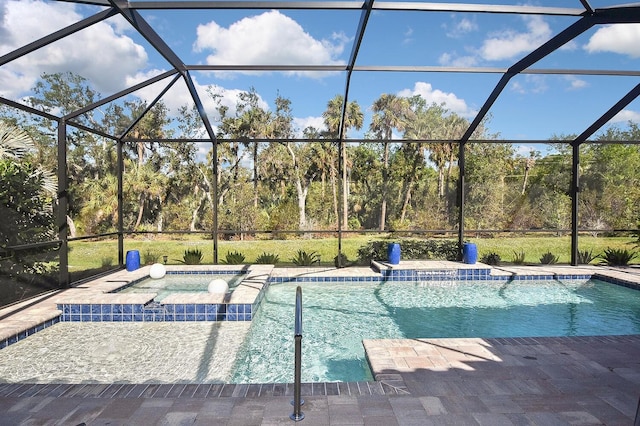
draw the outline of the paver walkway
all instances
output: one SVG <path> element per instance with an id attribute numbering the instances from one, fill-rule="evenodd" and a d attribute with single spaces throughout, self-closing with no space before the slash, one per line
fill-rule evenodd
<path id="1" fill-rule="evenodd" d="M 378 381 L 366 383 L 303 384 L 304 418 L 301 425 L 584 425 L 633 425 L 640 393 L 640 335 L 597 338 L 367 340 L 367 353 Z M 276 425 L 291 424 L 293 385 L 240 385 L 64 384 L 60 385 L 0 384 L 0 425 L 84 424 L 91 425 Z"/>

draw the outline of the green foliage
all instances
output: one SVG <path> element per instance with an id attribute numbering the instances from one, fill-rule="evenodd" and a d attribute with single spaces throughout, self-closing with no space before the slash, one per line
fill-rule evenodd
<path id="1" fill-rule="evenodd" d="M 108 267 L 112 266 L 114 258 L 112 257 L 106 256 L 108 257 L 102 257 L 101 262 L 101 267 Z"/>
<path id="2" fill-rule="evenodd" d="M 299 250 L 296 254 L 292 259 L 293 263 L 298 266 L 310 266 L 319 263 L 321 259 L 319 254 L 314 251 L 309 253 L 303 250 Z"/>
<path id="3" fill-rule="evenodd" d="M 143 254 L 143 264 L 148 265 L 150 265 L 158 262 L 160 256 L 156 251 L 151 249 L 147 249 Z"/>
<path id="4" fill-rule="evenodd" d="M 550 252 L 546 252 L 541 256 L 540 261 L 541 264 L 554 264 L 558 262 L 558 256 L 557 256 Z"/>
<path id="5" fill-rule="evenodd" d="M 54 238 L 54 217 L 53 213 L 51 195 L 43 190 L 44 177 L 39 169 L 26 161 L 18 162 L 8 159 L 0 159 L 0 206 L 2 206 L 2 219 L 0 223 L 0 246 L 7 245 L 7 246 L 48 241 Z"/>
<path id="6" fill-rule="evenodd" d="M 595 259 L 599 257 L 599 256 L 593 254 L 593 250 L 584 250 L 582 251 L 578 251 L 577 256 L 577 260 L 578 264 L 588 264 Z"/>
<path id="7" fill-rule="evenodd" d="M 483 263 L 490 265 L 499 265 L 501 261 L 501 259 L 500 255 L 494 252 L 490 252 L 482 256 L 481 261 Z"/>
<path id="8" fill-rule="evenodd" d="M 241 253 L 237 251 L 232 251 L 234 252 L 227 252 L 225 256 L 225 259 L 221 262 L 226 264 L 233 265 L 243 264 L 245 260 L 245 256 Z"/>
<path id="9" fill-rule="evenodd" d="M 203 256 L 201 250 L 197 249 L 188 249 L 184 252 L 182 261 L 178 260 L 178 262 L 189 265 L 196 265 L 201 263 Z"/>
<path id="10" fill-rule="evenodd" d="M 517 265 L 521 265 L 524 264 L 525 260 L 525 254 L 524 250 L 520 250 L 519 252 L 515 251 L 513 251 L 514 256 L 512 262 Z"/>
<path id="11" fill-rule="evenodd" d="M 348 258 L 344 253 L 340 253 L 340 254 L 334 257 L 334 266 L 337 268 L 341 268 L 347 266 L 349 262 Z"/>
<path id="12" fill-rule="evenodd" d="M 278 255 L 276 254 L 263 252 L 256 258 L 255 263 L 258 264 L 267 264 L 274 265 L 278 264 L 280 260 Z"/>
<path id="13" fill-rule="evenodd" d="M 450 260 L 457 260 L 459 253 L 459 247 L 457 241 L 436 239 L 418 240 L 407 239 L 394 241 L 400 243 L 401 249 L 401 258 L 408 260 L 431 259 Z M 387 240 L 373 240 L 358 249 L 358 263 L 363 264 L 368 264 L 372 260 L 385 260 L 387 257 L 387 246 L 393 241 Z"/>
<path id="14" fill-rule="evenodd" d="M 631 251 L 624 249 L 606 248 L 602 254 L 600 255 L 601 259 L 601 264 L 605 264 L 611 266 L 627 266 L 631 261 L 637 257 L 638 253 L 639 252 Z"/>

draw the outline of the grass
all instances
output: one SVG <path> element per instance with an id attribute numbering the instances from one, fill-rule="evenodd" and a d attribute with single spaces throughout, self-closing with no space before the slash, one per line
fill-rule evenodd
<path id="1" fill-rule="evenodd" d="M 247 263 L 253 263 L 262 253 L 272 253 L 278 255 L 280 260 L 279 266 L 294 266 L 292 260 L 298 251 L 317 252 L 320 256 L 322 266 L 333 266 L 333 259 L 337 255 L 338 245 L 338 238 L 315 239 L 265 240 L 237 241 L 221 241 L 218 245 L 218 260 L 223 260 L 227 252 L 238 251 L 244 255 Z M 558 256 L 560 264 L 569 264 L 571 241 L 569 236 L 563 237 L 516 237 L 494 238 L 471 238 L 469 241 L 477 244 L 479 260 L 486 253 L 497 253 L 504 263 L 511 263 L 514 257 L 514 250 L 525 254 L 524 264 L 539 264 L 540 257 L 546 252 L 550 252 Z M 162 262 L 165 255 L 169 258 L 167 264 L 180 264 L 185 250 L 200 249 L 203 254 L 203 264 L 213 264 L 213 241 L 195 236 L 181 239 L 151 238 L 138 237 L 125 240 L 124 251 L 139 250 L 142 264 L 148 252 Z M 113 265 L 117 265 L 117 244 L 116 240 L 102 241 L 83 240 L 70 242 L 69 266 L 71 272 L 101 267 L 103 259 L 113 258 Z M 602 253 L 606 248 L 634 250 L 630 237 L 600 237 L 580 236 L 579 243 L 579 250 L 593 250 L 594 254 Z M 364 236 L 351 236 L 342 240 L 342 249 L 350 261 L 357 260 L 357 250 L 369 241 L 383 239 L 381 235 L 368 235 Z"/>

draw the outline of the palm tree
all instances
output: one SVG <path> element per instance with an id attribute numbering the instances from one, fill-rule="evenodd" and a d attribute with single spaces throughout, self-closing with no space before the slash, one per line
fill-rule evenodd
<path id="1" fill-rule="evenodd" d="M 28 153 L 36 148 L 34 141 L 28 133 L 22 129 L 11 125 L 5 122 L 0 122 L 0 159 L 7 159 L 15 161 L 21 161 Z M 41 190 L 51 194 L 55 194 L 57 189 L 55 177 L 53 173 L 41 167 L 37 167 L 37 173 L 42 176 L 42 185 Z"/>
<path id="2" fill-rule="evenodd" d="M 370 127 L 370 130 L 380 139 L 384 141 L 382 181 L 382 197 L 379 222 L 379 230 L 384 232 L 386 224 L 386 219 L 389 173 L 389 142 L 392 138 L 394 128 L 401 132 L 404 131 L 407 123 L 413 115 L 413 111 L 411 110 L 409 100 L 406 98 L 391 94 L 382 94 L 373 104 L 372 109 L 374 113 Z"/>
<path id="3" fill-rule="evenodd" d="M 4 122 L 0 122 L 0 159 L 5 158 L 16 160 L 21 158 L 30 150 L 35 149 L 35 145 L 31 137 L 23 130 L 8 124 Z"/>
<path id="4" fill-rule="evenodd" d="M 4 185 L 0 186 L 0 205 L 4 206 L 2 221 L 0 225 L 0 246 L 48 240 L 53 236 L 53 204 L 57 190 L 54 174 L 39 165 L 34 165 L 29 156 L 30 152 L 35 149 L 35 143 L 26 131 L 0 120 L 0 171 L 2 175 L 0 179 Z"/>
<path id="5" fill-rule="evenodd" d="M 342 132 L 342 139 L 337 142 L 343 145 L 342 154 L 342 196 L 343 200 L 342 223 L 344 228 L 348 230 L 348 197 L 349 193 L 348 170 L 348 158 L 345 143 L 348 129 L 353 128 L 360 130 L 363 124 L 364 116 L 358 103 L 354 101 L 348 102 L 345 109 L 345 115 L 343 119 L 342 112 L 344 99 L 341 95 L 337 95 L 327 103 L 327 109 L 323 112 L 323 116 L 328 136 L 337 139 Z M 342 129 L 339 128 L 342 122 Z"/>

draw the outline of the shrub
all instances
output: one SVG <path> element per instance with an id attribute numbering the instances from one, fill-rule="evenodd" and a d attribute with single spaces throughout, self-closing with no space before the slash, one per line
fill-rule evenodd
<path id="1" fill-rule="evenodd" d="M 183 256 L 183 260 L 178 260 L 178 262 L 183 263 L 189 265 L 193 265 L 200 264 L 202 261 L 202 252 L 198 249 L 188 249 L 184 252 Z"/>
<path id="2" fill-rule="evenodd" d="M 481 262 L 490 265 L 499 265 L 501 261 L 501 259 L 500 255 L 494 252 L 489 252 L 491 253 L 486 254 L 481 258 Z"/>
<path id="3" fill-rule="evenodd" d="M 553 264 L 557 263 L 559 257 L 555 255 L 550 252 L 545 252 L 540 259 L 540 263 L 543 264 Z"/>
<path id="4" fill-rule="evenodd" d="M 339 253 L 338 255 L 334 257 L 334 264 L 336 268 L 346 267 L 349 261 L 347 257 L 344 253 Z"/>
<path id="5" fill-rule="evenodd" d="M 152 249 L 147 249 L 145 253 L 143 253 L 143 264 L 148 265 L 153 264 L 158 262 L 160 256 L 157 252 L 150 250 Z"/>
<path id="6" fill-rule="evenodd" d="M 395 241 L 387 240 L 378 240 L 372 241 L 363 246 L 358 249 L 358 264 L 368 264 L 373 260 L 387 260 L 387 247 L 390 242 L 399 242 L 401 246 L 401 258 L 408 260 L 428 259 L 447 260 L 458 260 L 460 249 L 457 241 L 451 240 L 430 239 L 424 240 L 414 240 L 408 239 Z"/>
<path id="7" fill-rule="evenodd" d="M 293 263 L 298 266 L 309 266 L 320 262 L 320 256 L 317 252 L 313 251 L 314 252 L 308 253 L 303 250 L 298 250 L 297 254 L 292 259 Z"/>
<path id="8" fill-rule="evenodd" d="M 227 252 L 223 261 L 223 263 L 231 265 L 234 265 L 243 264 L 245 260 L 245 256 L 241 253 L 237 251 L 232 251 L 234 252 Z"/>
<path id="9" fill-rule="evenodd" d="M 583 251 L 578 251 L 577 256 L 577 260 L 578 264 L 588 264 L 599 256 L 593 255 L 593 251 L 591 250 L 585 250 Z"/>
<path id="10" fill-rule="evenodd" d="M 524 264 L 525 258 L 525 252 L 522 250 L 518 252 L 514 251 L 513 253 L 514 253 L 513 263 L 519 265 L 520 265 Z"/>
<path id="11" fill-rule="evenodd" d="M 108 267 L 112 266 L 113 262 L 113 257 L 108 256 L 106 257 L 102 257 L 101 262 L 101 266 L 104 267 Z"/>
<path id="12" fill-rule="evenodd" d="M 279 263 L 279 256 L 276 254 L 269 253 L 263 252 L 263 253 L 259 255 L 256 259 L 255 263 L 258 264 L 270 264 L 274 265 L 278 263 Z"/>
<path id="13" fill-rule="evenodd" d="M 637 257 L 638 253 L 634 251 L 632 252 L 626 249 L 618 249 L 606 248 L 601 256 L 601 264 L 605 264 L 611 266 L 625 266 L 629 264 L 631 260 Z"/>

